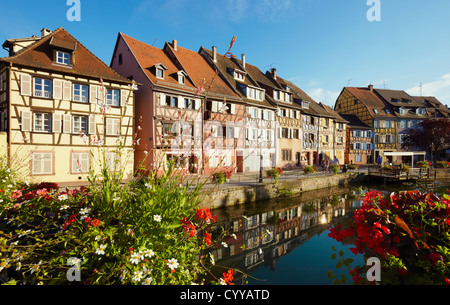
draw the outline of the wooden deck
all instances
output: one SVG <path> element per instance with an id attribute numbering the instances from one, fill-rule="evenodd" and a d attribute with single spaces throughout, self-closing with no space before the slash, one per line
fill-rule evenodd
<path id="1" fill-rule="evenodd" d="M 402 171 L 398 168 L 394 168 L 391 170 L 385 170 L 377 168 L 368 168 L 368 176 L 370 177 L 383 179 L 388 180 L 400 181 L 423 180 L 435 180 L 435 173 L 428 168 L 412 168 L 406 172 Z"/>

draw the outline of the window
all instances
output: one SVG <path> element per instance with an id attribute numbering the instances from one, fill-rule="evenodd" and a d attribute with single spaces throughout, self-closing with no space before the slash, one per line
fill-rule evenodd
<path id="1" fill-rule="evenodd" d="M 51 153 L 45 153 L 33 152 L 32 155 L 32 174 L 35 175 L 49 175 L 53 174 L 53 154 Z"/>
<path id="2" fill-rule="evenodd" d="M 182 157 L 170 154 L 167 154 L 166 156 L 168 164 L 173 163 L 174 167 L 177 168 L 183 168 L 185 164 L 184 164 L 185 162 Z"/>
<path id="3" fill-rule="evenodd" d="M 118 64 L 121 65 L 123 64 L 123 56 L 121 52 L 118 57 Z"/>
<path id="4" fill-rule="evenodd" d="M 282 161 L 291 161 L 292 159 L 292 150 L 282 150 Z"/>
<path id="5" fill-rule="evenodd" d="M 361 155 L 355 155 L 355 162 L 361 162 Z"/>
<path id="6" fill-rule="evenodd" d="M 89 153 L 85 152 L 72 152 L 71 159 L 71 167 L 72 173 L 88 173 L 90 165 L 89 164 Z"/>
<path id="7" fill-rule="evenodd" d="M 234 71 L 233 75 L 236 80 L 241 80 L 242 82 L 245 78 L 245 73 L 237 70 L 234 70 Z"/>
<path id="8" fill-rule="evenodd" d="M 89 91 L 89 87 L 86 85 L 74 84 L 73 87 L 73 101 L 82 102 L 88 102 Z"/>
<path id="9" fill-rule="evenodd" d="M 342 144 L 343 142 L 343 137 L 338 137 L 337 139 L 337 143 Z"/>
<path id="10" fill-rule="evenodd" d="M 298 129 L 294 129 L 293 132 L 293 138 L 296 139 L 300 139 L 300 130 Z"/>
<path id="11" fill-rule="evenodd" d="M 52 81 L 47 79 L 35 78 L 34 79 L 34 96 L 39 97 L 51 98 L 52 96 Z"/>
<path id="12" fill-rule="evenodd" d="M 159 78 L 164 79 L 164 69 L 160 68 L 157 68 L 156 71 L 156 77 Z"/>
<path id="13" fill-rule="evenodd" d="M 34 131 L 37 132 L 51 132 L 52 130 L 52 115 L 49 113 L 34 113 Z"/>
<path id="14" fill-rule="evenodd" d="M 115 90 L 109 89 L 111 90 L 107 90 L 107 92 L 106 101 L 107 105 L 116 106 L 120 106 L 120 92 L 119 90 Z"/>
<path id="15" fill-rule="evenodd" d="M 86 116 L 73 116 L 73 126 L 72 131 L 73 133 L 82 134 L 87 134 L 88 132 L 88 117 Z"/>
<path id="16" fill-rule="evenodd" d="M 302 108 L 309 109 L 309 102 L 305 101 L 302 101 L 301 104 Z"/>
<path id="17" fill-rule="evenodd" d="M 56 62 L 60 64 L 69 65 L 70 63 L 70 54 L 66 52 L 58 51 L 56 53 Z"/>
<path id="18" fill-rule="evenodd" d="M 391 135 L 385 135 L 385 143 L 391 143 Z"/>
<path id="19" fill-rule="evenodd" d="M 377 114 L 378 114 L 378 110 L 377 109 L 373 109 L 374 113 Z"/>
<path id="20" fill-rule="evenodd" d="M 115 171 L 119 171 L 121 166 L 119 157 L 113 152 L 106 152 L 105 155 L 105 164 L 106 168 L 110 171 L 117 170 Z"/>
<path id="21" fill-rule="evenodd" d="M 264 91 L 256 88 L 248 87 L 247 86 L 246 91 L 247 98 L 251 99 L 256 100 L 262 101 L 264 98 Z"/>
<path id="22" fill-rule="evenodd" d="M 120 125 L 120 119 L 114 118 L 106 118 L 106 135 L 114 136 L 118 136 L 119 135 Z"/>

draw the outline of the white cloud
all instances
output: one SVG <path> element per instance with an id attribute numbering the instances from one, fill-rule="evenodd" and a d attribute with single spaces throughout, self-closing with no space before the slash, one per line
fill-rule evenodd
<path id="1" fill-rule="evenodd" d="M 340 91 L 335 91 L 322 88 L 314 88 L 306 92 L 305 90 L 305 92 L 318 103 L 321 102 L 333 108 L 334 108 L 335 103 L 340 93 Z"/>
<path id="2" fill-rule="evenodd" d="M 418 96 L 422 93 L 423 96 L 434 96 L 444 104 L 449 103 L 446 101 L 450 100 L 450 73 L 447 73 L 435 80 L 427 83 L 422 84 L 422 90 L 419 84 L 416 84 L 415 87 L 406 90 L 410 95 Z"/>

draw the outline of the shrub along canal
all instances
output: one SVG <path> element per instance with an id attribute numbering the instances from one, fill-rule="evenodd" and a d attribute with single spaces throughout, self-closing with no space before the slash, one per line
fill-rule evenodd
<path id="1" fill-rule="evenodd" d="M 327 278 L 327 272 L 332 271 L 336 277 L 346 276 L 348 285 L 353 282 L 347 269 L 343 268 L 335 269 L 339 259 L 331 259 L 332 255 L 342 251 L 344 258 L 353 258 L 352 267 L 366 265 L 363 255 L 354 255 L 349 249 L 352 245 L 343 245 L 328 236 L 329 229 L 333 226 L 350 220 L 355 209 L 361 206 L 362 202 L 363 191 L 374 189 L 387 192 L 400 191 L 415 188 L 411 185 L 388 187 L 383 185 L 370 187 L 336 187 L 304 193 L 299 197 L 287 197 L 257 202 L 240 206 L 222 208 L 212 211 L 218 215 L 217 221 L 212 228 L 213 236 L 219 236 L 223 227 L 227 233 L 211 253 L 214 255 L 215 265 L 213 272 L 219 276 L 229 268 L 233 268 L 242 272 L 235 271 L 236 284 L 265 285 L 332 285 L 334 280 Z M 442 185 L 445 189 L 448 185 Z"/>

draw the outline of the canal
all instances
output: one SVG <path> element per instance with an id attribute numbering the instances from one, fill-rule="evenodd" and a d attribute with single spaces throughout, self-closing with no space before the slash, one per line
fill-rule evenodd
<path id="1" fill-rule="evenodd" d="M 352 267 L 366 264 L 362 255 L 355 256 L 349 249 L 352 245 L 343 245 L 328 236 L 329 228 L 337 224 L 349 221 L 353 215 L 353 211 L 362 204 L 362 195 L 365 190 L 376 189 L 387 192 L 398 191 L 417 188 L 413 185 L 391 186 L 382 185 L 374 187 L 337 187 L 304 193 L 299 197 L 286 197 L 240 206 L 217 209 L 212 212 L 218 216 L 214 227 L 212 227 L 213 237 L 226 232 L 222 240 L 211 253 L 214 255 L 215 265 L 212 271 L 218 277 L 230 268 L 235 269 L 235 279 L 237 284 L 261 285 L 332 285 L 334 280 L 327 278 L 327 272 L 332 271 L 336 277 L 346 276 L 349 285 L 352 281 L 347 269 L 343 268 L 336 269 L 337 259 L 331 259 L 332 254 L 340 251 L 344 251 L 344 257 L 353 259 Z M 448 185 L 441 186 L 444 190 Z"/>

